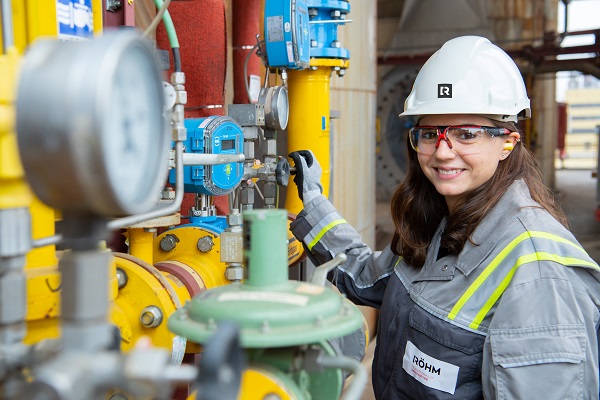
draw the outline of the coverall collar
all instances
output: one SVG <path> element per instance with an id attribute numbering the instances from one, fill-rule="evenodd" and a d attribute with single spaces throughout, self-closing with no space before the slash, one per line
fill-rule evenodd
<path id="1" fill-rule="evenodd" d="M 483 219 L 478 226 L 472 236 L 475 246 L 469 241 L 466 242 L 464 247 L 458 256 L 456 267 L 465 275 L 469 275 L 472 271 L 476 269 L 496 245 L 503 232 L 509 224 L 518 214 L 518 210 L 524 207 L 539 206 L 531 197 L 526 183 L 522 180 L 517 180 L 510 186 L 506 192 L 497 203 Z"/>

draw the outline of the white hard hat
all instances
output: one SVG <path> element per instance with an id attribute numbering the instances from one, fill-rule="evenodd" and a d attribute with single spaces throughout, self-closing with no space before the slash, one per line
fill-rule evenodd
<path id="1" fill-rule="evenodd" d="M 418 74 L 410 94 L 405 101 L 404 111 L 400 116 L 440 114 L 477 114 L 499 121 L 515 121 L 522 118 L 529 118 L 531 114 L 530 103 L 522 76 L 514 61 L 501 49 L 485 38 L 474 36 L 461 36 L 448 41 L 428 59 Z"/>

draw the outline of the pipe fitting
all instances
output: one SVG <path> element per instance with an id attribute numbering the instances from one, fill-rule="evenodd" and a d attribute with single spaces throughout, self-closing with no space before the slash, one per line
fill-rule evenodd
<path id="1" fill-rule="evenodd" d="M 171 84 L 176 85 L 184 85 L 185 83 L 185 74 L 182 72 L 173 72 L 171 76 Z"/>
<path id="2" fill-rule="evenodd" d="M 211 236 L 207 235 L 198 239 L 197 246 L 198 250 L 204 253 L 211 251 L 214 246 L 214 242 Z"/>
<path id="3" fill-rule="evenodd" d="M 162 251 L 169 252 L 175 249 L 176 246 L 179 241 L 178 237 L 175 235 L 171 234 L 167 234 L 167 235 L 161 239 L 159 245 Z"/>
<path id="4" fill-rule="evenodd" d="M 128 281 L 128 277 L 126 273 L 123 269 L 117 267 L 116 274 L 118 284 L 118 288 L 121 289 L 126 286 Z"/>
<path id="5" fill-rule="evenodd" d="M 159 326 L 162 322 L 163 318 L 163 314 L 161 310 L 157 307 L 152 305 L 147 307 L 141 312 L 140 317 L 140 323 L 146 328 L 154 328 Z"/>
<path id="6" fill-rule="evenodd" d="M 227 267 L 225 271 L 225 275 L 228 280 L 232 282 L 236 282 L 242 280 L 244 277 L 244 270 L 242 266 L 233 264 Z"/>

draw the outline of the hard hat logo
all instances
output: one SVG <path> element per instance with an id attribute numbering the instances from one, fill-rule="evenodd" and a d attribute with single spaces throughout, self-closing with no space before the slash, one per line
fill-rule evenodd
<path id="1" fill-rule="evenodd" d="M 517 122 L 518 119 L 529 118 L 531 113 L 530 104 L 524 80 L 517 66 L 507 53 L 484 37 L 472 36 L 461 36 L 448 41 L 428 59 L 417 75 L 411 92 L 405 101 L 403 116 L 419 116 L 439 114 L 469 114 L 480 115 L 493 120 Z"/>
<path id="2" fill-rule="evenodd" d="M 438 98 L 452 98 L 452 84 L 438 84 Z"/>

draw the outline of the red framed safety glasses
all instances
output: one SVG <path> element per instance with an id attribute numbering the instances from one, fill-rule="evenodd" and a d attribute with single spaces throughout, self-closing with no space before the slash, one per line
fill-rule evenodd
<path id="1" fill-rule="evenodd" d="M 439 146 L 441 140 L 445 140 L 449 147 L 460 154 L 468 154 L 477 153 L 483 150 L 491 142 L 494 137 L 509 135 L 512 132 L 506 128 L 471 125 L 460 125 L 458 126 L 416 126 L 410 129 L 409 134 L 410 142 L 413 149 L 419 153 L 429 155 L 434 153 Z"/>

